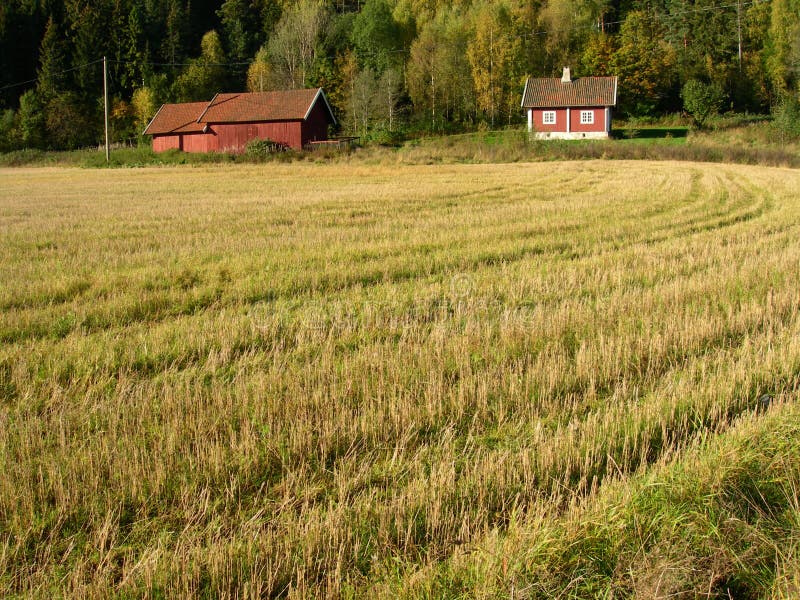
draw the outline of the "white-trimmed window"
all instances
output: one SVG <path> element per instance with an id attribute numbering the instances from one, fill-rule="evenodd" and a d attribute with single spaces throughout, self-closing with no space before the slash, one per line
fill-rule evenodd
<path id="1" fill-rule="evenodd" d="M 556 111 L 543 111 L 543 121 L 542 121 L 544 125 L 552 125 L 556 124 Z"/>
<path id="2" fill-rule="evenodd" d="M 580 113 L 580 124 L 594 124 L 594 111 L 590 110 L 582 110 Z"/>

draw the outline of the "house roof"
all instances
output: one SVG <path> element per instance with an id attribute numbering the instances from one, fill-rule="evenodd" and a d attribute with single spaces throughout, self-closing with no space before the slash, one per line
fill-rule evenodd
<path id="1" fill-rule="evenodd" d="M 303 120 L 307 118 L 318 99 L 322 99 L 332 122 L 337 122 L 321 87 L 315 89 L 306 89 L 247 93 L 221 93 L 216 95 L 207 106 L 205 110 L 198 118 L 198 123 L 226 123 L 268 121 Z"/>
<path id="2" fill-rule="evenodd" d="M 159 110 L 150 122 L 144 132 L 145 135 L 152 135 L 176 133 L 199 133 L 203 131 L 204 124 L 197 123 L 198 118 L 207 106 L 209 102 L 192 102 L 194 103 L 171 104 L 163 104 Z"/>
<path id="3" fill-rule="evenodd" d="M 521 106 L 525 108 L 550 108 L 596 106 L 612 106 L 616 105 L 617 85 L 617 77 L 581 77 L 564 83 L 560 78 L 529 78 L 526 83 Z"/>

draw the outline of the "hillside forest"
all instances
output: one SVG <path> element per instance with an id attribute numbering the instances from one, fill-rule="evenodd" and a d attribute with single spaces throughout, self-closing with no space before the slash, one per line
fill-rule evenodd
<path id="1" fill-rule="evenodd" d="M 339 132 L 370 137 L 405 131 L 449 132 L 517 125 L 523 118 L 519 103 L 526 76 L 559 76 L 562 66 L 571 66 L 574 76 L 615 75 L 619 77 L 618 111 L 629 117 L 647 117 L 682 111 L 682 91 L 692 84 L 711 91 L 723 111 L 766 113 L 797 100 L 800 60 L 800 0 L 455 0 L 223 0 L 4 0 L 0 5 L 0 151 L 28 148 L 69 149 L 97 144 L 103 136 L 103 56 L 107 57 L 112 140 L 134 142 L 162 102 L 209 100 L 215 92 L 323 87 L 340 121 Z"/>

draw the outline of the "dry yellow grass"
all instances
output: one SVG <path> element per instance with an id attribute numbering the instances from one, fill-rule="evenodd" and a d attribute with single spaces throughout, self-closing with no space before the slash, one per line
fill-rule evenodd
<path id="1" fill-rule="evenodd" d="M 704 482 L 705 441 L 718 437 L 740 449 L 749 431 L 769 431 L 765 394 L 792 422 L 800 368 L 800 295 L 797 291 L 800 172 L 719 164 L 598 162 L 519 165 L 383 166 L 354 165 L 224 166 L 103 171 L 52 169 L 0 170 L 0 595 L 217 597 L 478 596 L 585 594 L 618 589 L 639 597 L 662 593 L 656 573 L 682 567 L 674 540 L 645 555 L 644 567 L 593 579 L 570 561 L 561 541 L 629 506 L 627 496 L 681 468 L 699 475 L 674 481 Z M 796 583 L 797 552 L 785 550 L 746 589 L 777 597 Z M 670 593 L 703 593 L 720 582 L 720 564 L 697 560 L 691 576 L 670 579 Z M 765 537 L 800 544 L 787 527 Z M 798 516 L 787 491 L 787 515 Z"/>

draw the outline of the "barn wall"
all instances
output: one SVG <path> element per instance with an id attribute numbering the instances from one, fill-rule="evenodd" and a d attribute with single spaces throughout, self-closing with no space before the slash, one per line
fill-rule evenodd
<path id="1" fill-rule="evenodd" d="M 302 125 L 302 147 L 312 141 L 323 141 L 328 139 L 328 127 L 330 117 L 322 99 L 319 99 L 314 105 L 307 119 Z"/>
<path id="2" fill-rule="evenodd" d="M 207 152 L 216 150 L 216 137 L 212 134 L 195 133 L 189 134 L 177 134 L 153 136 L 153 151 L 160 152 L 172 149 L 182 150 L 186 152 Z"/>
<path id="3" fill-rule="evenodd" d="M 201 153 L 210 152 L 216 150 L 217 139 L 213 132 L 208 133 L 184 134 L 182 142 L 182 149 L 186 152 Z"/>
<path id="4" fill-rule="evenodd" d="M 286 145 L 299 151 L 308 141 L 327 139 L 327 117 L 324 109 L 321 115 L 314 110 L 309 117 L 309 124 L 306 128 L 302 121 L 222 124 L 209 125 L 207 133 L 200 133 L 158 136 L 153 137 L 153 150 L 159 152 L 169 149 L 180 149 L 186 152 L 196 152 L 201 153 L 217 151 L 224 152 L 243 152 L 248 142 L 254 139 L 266 139 Z"/>
<path id="5" fill-rule="evenodd" d="M 152 140 L 153 152 L 162 152 L 171 149 L 180 149 L 180 135 L 160 135 L 162 136 L 155 135 Z"/>
<path id="6" fill-rule="evenodd" d="M 595 107 L 593 108 L 575 108 L 571 110 L 571 131 L 576 132 L 606 132 L 605 115 L 605 108 L 601 107 Z M 594 124 L 580 124 L 580 112 L 590 110 L 594 113 Z"/>
<path id="7" fill-rule="evenodd" d="M 255 139 L 267 139 L 298 149 L 302 149 L 301 126 L 301 121 L 287 121 L 285 122 L 252 123 L 216 124 L 211 127 L 216 134 L 216 150 L 227 152 L 240 152 L 244 150 L 248 141 Z"/>

